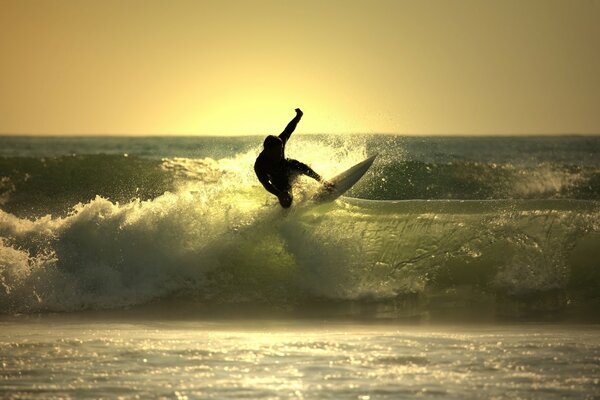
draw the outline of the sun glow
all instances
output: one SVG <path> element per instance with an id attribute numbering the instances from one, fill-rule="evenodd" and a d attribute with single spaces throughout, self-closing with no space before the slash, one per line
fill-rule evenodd
<path id="1" fill-rule="evenodd" d="M 277 132 L 296 106 L 306 111 L 299 131 L 309 133 L 492 134 L 598 133 L 600 129 L 600 94 L 599 9 L 594 2 L 550 0 L 480 2 L 471 0 L 429 2 L 382 0 L 374 2 L 305 0 L 302 4 L 276 0 L 179 0 L 81 1 L 9 0 L 0 2 L 0 134 L 244 135 Z"/>
<path id="2" fill-rule="evenodd" d="M 364 132 L 368 129 L 364 123 L 360 123 L 360 117 L 354 116 L 335 106 L 319 99 L 303 98 L 299 96 L 289 96 L 276 90 L 270 91 L 258 88 L 254 88 L 236 93 L 227 93 L 214 97 L 210 103 L 204 104 L 196 109 L 188 110 L 185 114 L 181 115 L 177 124 L 177 131 L 186 134 L 194 134 L 203 133 L 211 135 L 263 135 L 280 133 L 295 114 L 294 108 L 301 108 L 305 114 L 297 129 L 296 133 L 333 133 Z"/>

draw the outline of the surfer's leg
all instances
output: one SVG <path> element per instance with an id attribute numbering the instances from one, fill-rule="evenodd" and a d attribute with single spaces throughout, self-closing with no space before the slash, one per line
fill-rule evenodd
<path id="1" fill-rule="evenodd" d="M 293 178 L 291 180 L 289 174 L 288 176 L 288 181 L 284 183 L 286 184 L 279 185 L 278 189 L 279 189 L 281 194 L 277 196 L 280 204 L 283 208 L 288 208 L 291 206 L 293 199 L 291 187 L 291 182 Z"/>
<path id="2" fill-rule="evenodd" d="M 291 192 L 287 192 L 286 195 L 282 195 L 278 197 L 280 204 L 283 208 L 288 208 L 291 206 L 293 199 Z"/>

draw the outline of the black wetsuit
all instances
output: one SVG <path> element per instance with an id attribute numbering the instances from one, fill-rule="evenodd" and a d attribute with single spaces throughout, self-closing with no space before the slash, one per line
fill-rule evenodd
<path id="1" fill-rule="evenodd" d="M 302 115 L 300 112 L 286 127 L 283 132 L 279 135 L 283 145 L 281 158 L 277 160 L 270 159 L 265 153 L 265 151 L 261 152 L 254 165 L 255 172 L 259 180 L 266 190 L 278 197 L 283 193 L 287 193 L 290 197 L 291 185 L 296 177 L 301 174 L 306 175 L 318 181 L 322 181 L 320 175 L 318 174 L 305 164 L 297 160 L 285 158 L 285 145 L 296 127 Z"/>

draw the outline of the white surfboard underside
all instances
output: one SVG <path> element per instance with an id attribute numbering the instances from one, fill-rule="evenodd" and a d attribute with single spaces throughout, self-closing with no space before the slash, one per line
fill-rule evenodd
<path id="1" fill-rule="evenodd" d="M 333 201 L 342 195 L 353 186 L 356 182 L 362 178 L 362 177 L 370 167 L 377 156 L 377 154 L 368 158 L 336 176 L 328 180 L 330 183 L 334 184 L 334 189 L 329 190 L 322 188 L 317 192 L 313 198 L 314 201 L 319 203 Z"/>

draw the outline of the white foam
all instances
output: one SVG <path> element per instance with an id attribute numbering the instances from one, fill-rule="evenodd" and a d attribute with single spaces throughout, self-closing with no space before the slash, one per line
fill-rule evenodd
<path id="1" fill-rule="evenodd" d="M 571 188 L 581 184 L 586 180 L 580 172 L 570 171 L 548 164 L 541 164 L 533 168 L 524 168 L 522 167 L 514 168 L 514 176 L 506 190 L 508 196 L 514 198 L 544 198 L 560 196 L 561 193 Z"/>

